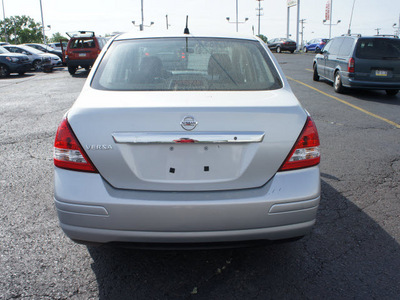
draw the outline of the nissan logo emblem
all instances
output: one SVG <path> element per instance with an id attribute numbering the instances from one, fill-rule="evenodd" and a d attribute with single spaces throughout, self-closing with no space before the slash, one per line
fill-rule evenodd
<path id="1" fill-rule="evenodd" d="M 197 126 L 198 122 L 193 118 L 195 117 L 189 116 L 185 116 L 181 122 L 180 125 L 181 123 L 182 128 L 188 131 L 190 131 L 194 129 Z"/>

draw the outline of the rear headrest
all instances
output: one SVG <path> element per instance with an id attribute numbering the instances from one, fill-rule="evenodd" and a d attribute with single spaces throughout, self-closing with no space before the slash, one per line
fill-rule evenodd
<path id="1" fill-rule="evenodd" d="M 151 77 L 159 76 L 161 75 L 161 71 L 163 67 L 163 66 L 162 62 L 160 58 L 155 56 L 146 56 L 142 58 L 139 69 L 142 75 L 147 76 L 153 76 Z"/>

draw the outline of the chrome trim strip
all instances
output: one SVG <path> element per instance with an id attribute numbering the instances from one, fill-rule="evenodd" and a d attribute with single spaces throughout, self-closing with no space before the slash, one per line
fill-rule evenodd
<path id="1" fill-rule="evenodd" d="M 302 210 L 317 208 L 319 204 L 320 200 L 320 197 L 316 197 L 318 198 L 313 199 L 294 202 L 282 203 L 272 205 L 269 211 L 269 214 L 279 213 L 283 213 L 296 212 Z"/>
<path id="2" fill-rule="evenodd" d="M 129 144 L 169 144 L 192 143 L 216 143 L 220 144 L 233 143 L 259 143 L 263 141 L 265 134 L 264 132 L 116 132 L 111 135 L 116 143 Z"/>

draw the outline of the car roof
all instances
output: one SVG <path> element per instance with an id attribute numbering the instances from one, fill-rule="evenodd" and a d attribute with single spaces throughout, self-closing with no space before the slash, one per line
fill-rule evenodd
<path id="1" fill-rule="evenodd" d="M 190 34 L 184 34 L 183 29 L 180 31 L 165 30 L 163 31 L 134 31 L 122 34 L 116 37 L 115 40 L 122 40 L 146 38 L 168 38 L 179 37 L 183 38 L 190 37 L 197 37 L 218 38 L 227 38 L 240 39 L 255 40 L 259 40 L 254 36 L 237 33 L 233 33 L 235 34 L 225 32 L 205 31 L 190 31 Z"/>
<path id="2" fill-rule="evenodd" d="M 382 39 L 399 39 L 399 37 L 392 35 L 369 35 L 364 36 L 360 34 L 353 34 L 349 35 L 345 34 L 340 36 L 335 37 L 335 38 L 344 37 L 350 37 L 356 39 L 369 39 L 373 38 Z"/>

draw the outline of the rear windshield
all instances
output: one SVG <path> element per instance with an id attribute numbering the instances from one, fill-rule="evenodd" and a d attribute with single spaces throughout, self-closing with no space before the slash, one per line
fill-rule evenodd
<path id="1" fill-rule="evenodd" d="M 280 40 L 280 41 L 285 42 L 291 42 L 291 43 L 295 41 L 287 38 L 283 38 L 281 39 Z"/>
<path id="2" fill-rule="evenodd" d="M 96 46 L 94 39 L 76 39 L 71 41 L 70 46 L 71 49 L 90 48 L 95 48 Z"/>
<path id="3" fill-rule="evenodd" d="M 356 57 L 364 59 L 400 59 L 400 39 L 388 38 L 367 38 L 363 39 L 359 39 L 356 50 Z"/>
<path id="4" fill-rule="evenodd" d="M 144 90 L 148 91 L 159 90 L 262 90 L 278 89 L 282 87 L 282 83 L 276 69 L 261 44 L 257 41 L 230 39 L 192 38 L 167 38 L 118 41 L 113 43 L 100 64 L 92 82 L 92 87 L 104 90 L 126 90 L 131 91 Z"/>

